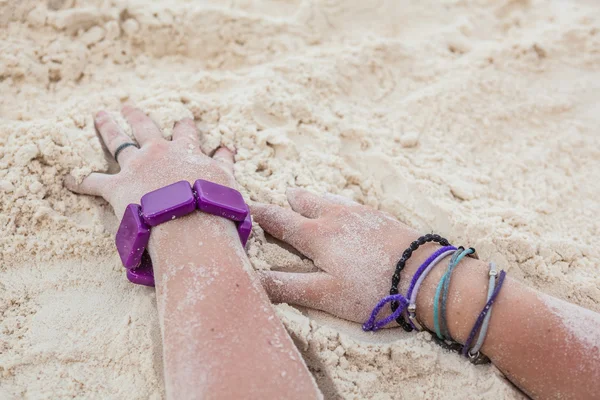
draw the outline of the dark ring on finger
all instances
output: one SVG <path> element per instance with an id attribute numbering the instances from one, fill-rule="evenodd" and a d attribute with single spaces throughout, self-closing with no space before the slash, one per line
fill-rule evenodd
<path id="1" fill-rule="evenodd" d="M 127 142 L 118 146 L 114 153 L 114 157 L 116 162 L 118 163 L 118 155 L 126 148 L 130 146 L 133 146 L 139 149 L 139 146 L 135 143 L 131 142 Z"/>

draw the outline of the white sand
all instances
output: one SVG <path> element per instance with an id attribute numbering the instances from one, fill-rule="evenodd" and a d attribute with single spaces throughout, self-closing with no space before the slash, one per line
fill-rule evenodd
<path id="1" fill-rule="evenodd" d="M 212 151 L 221 143 L 238 147 L 236 176 L 248 199 L 284 204 L 285 188 L 295 186 L 341 194 L 386 211 L 421 230 L 440 232 L 456 243 L 475 246 L 482 259 L 493 259 L 511 274 L 544 291 L 600 312 L 600 252 L 598 248 L 600 201 L 600 6 L 594 1 L 391 1 L 294 0 L 184 1 L 50 0 L 46 2 L 3 0 L 0 9 L 0 397 L 160 399 L 163 395 L 161 352 L 155 300 L 152 290 L 127 284 L 112 241 L 117 221 L 104 201 L 71 194 L 62 187 L 63 176 L 71 171 L 81 176 L 108 167 L 93 128 L 92 113 L 103 108 L 114 111 L 130 100 L 151 114 L 168 135 L 175 120 L 192 115 L 204 134 L 202 147 Z M 429 342 L 427 334 L 406 334 L 398 330 L 366 335 L 355 325 L 310 312 L 307 316 L 284 304 L 277 308 L 328 398 L 518 398 L 522 397 L 491 366 L 475 367 Z M 279 267 L 295 255 L 271 245 L 264 245 L 259 228 L 248 250 L 255 268 Z"/>

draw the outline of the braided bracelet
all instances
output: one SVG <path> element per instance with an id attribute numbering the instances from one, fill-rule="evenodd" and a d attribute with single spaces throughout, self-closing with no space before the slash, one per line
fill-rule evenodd
<path id="1" fill-rule="evenodd" d="M 469 353 L 468 353 L 470 357 L 476 357 L 480 350 L 482 346 L 486 336 L 493 306 L 490 306 L 489 310 L 483 321 L 476 343 L 472 349 L 469 349 Z M 494 262 L 489 262 L 489 275 L 488 292 L 486 301 L 489 301 L 491 298 L 495 289 L 496 278 L 497 274 L 496 265 Z"/>
<path id="2" fill-rule="evenodd" d="M 499 292 L 503 285 L 506 273 L 503 269 L 499 275 L 497 284 L 490 298 L 479 315 L 465 343 L 461 352 L 464 357 L 469 356 L 469 358 L 475 358 L 479 354 L 469 355 L 469 349 L 472 342 L 476 333 L 479 331 L 486 316 L 490 310 L 499 293 Z"/>
<path id="3" fill-rule="evenodd" d="M 441 254 L 434 259 L 431 263 L 427 264 L 426 262 L 422 264 L 413 277 L 407 295 L 409 302 L 407 309 L 409 316 L 409 321 L 412 327 L 420 331 L 423 331 L 423 324 L 419 323 L 416 317 L 416 302 L 418 291 L 422 283 L 431 270 L 441 261 L 448 256 L 456 253 L 457 249 L 452 246 L 446 246 L 439 250 L 445 250 Z"/>
<path id="4" fill-rule="evenodd" d="M 399 292 L 398 287 L 400 283 L 400 275 L 405 267 L 406 263 L 414 251 L 416 250 L 422 245 L 428 242 L 436 242 L 443 246 L 449 246 L 450 244 L 446 239 L 436 234 L 428 234 L 418 238 L 417 240 L 413 241 L 407 249 L 403 253 L 401 258 L 396 265 L 395 271 L 392 278 L 392 283 L 390 291 L 390 296 L 397 295 Z M 412 326 L 406 322 L 400 312 L 396 319 L 397 322 L 405 331 L 410 332 L 413 330 Z M 396 301 L 391 301 L 391 308 L 394 315 L 400 305 L 397 301 Z"/>

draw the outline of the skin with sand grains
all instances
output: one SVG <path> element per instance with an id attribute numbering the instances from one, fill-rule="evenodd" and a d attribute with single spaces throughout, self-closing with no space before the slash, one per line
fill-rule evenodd
<path id="1" fill-rule="evenodd" d="M 195 213 L 153 229 L 150 246 L 157 282 L 157 295 L 163 340 L 166 391 L 169 398 L 196 398 L 210 393 L 211 397 L 318 398 L 320 394 L 297 350 L 274 314 L 256 279 L 247 273 L 249 262 L 237 238 L 233 223 L 210 215 Z M 287 243 L 312 260 L 319 271 L 307 273 L 259 271 L 259 280 L 273 302 L 287 302 L 325 311 L 337 317 L 360 323 L 364 322 L 376 302 L 388 292 L 395 263 L 406 246 L 417 237 L 418 233 L 386 214 L 336 196 L 321 197 L 301 189 L 290 189 L 287 195 L 291 209 L 263 204 L 252 205 L 253 219 L 271 235 Z M 573 305 L 567 306 L 510 278 L 505 283 L 495 304 L 487 337 L 482 350 L 517 386 L 534 398 L 592 398 L 600 389 L 600 325 L 600 315 Z M 128 147 L 118 156 L 122 169 L 117 175 L 92 174 L 79 184 L 69 177 L 65 184 L 74 192 L 106 197 L 119 216 L 129 202 L 135 202 L 145 193 L 179 180 L 206 179 L 235 187 L 232 171 L 233 153 L 221 148 L 212 160 L 199 150 L 195 127 L 192 120 L 179 122 L 175 127 L 172 142 L 165 140 L 152 120 L 139 110 L 127 106 L 123 111 L 141 148 Z M 447 309 L 450 334 L 459 342 L 464 342 L 486 299 L 487 263 L 474 259 L 465 259 L 453 275 Z M 425 280 L 417 297 L 417 316 L 429 328 L 433 326 L 432 307 L 433 291 L 445 269 L 436 267 Z M 96 126 L 111 154 L 122 144 L 131 140 L 107 113 L 97 114 Z M 400 290 L 404 292 L 418 266 L 438 246 L 427 243 L 412 257 L 404 270 Z M 542 341 L 538 332 L 545 332 Z M 574 321 L 585 320 L 585 325 Z"/>
<path id="2" fill-rule="evenodd" d="M 255 204 L 252 208 L 254 220 L 275 237 L 291 245 L 313 260 L 320 272 L 302 273 L 271 271 L 259 272 L 264 287 L 274 302 L 284 302 L 321 310 L 342 318 L 361 323 L 366 321 L 375 303 L 389 292 L 390 280 L 401 251 L 419 235 L 386 214 L 358 204 L 330 196 L 320 197 L 303 190 L 288 190 L 288 200 L 292 210 L 273 205 Z M 505 375 L 528 395 L 535 398 L 593 399 L 600 389 L 600 314 L 559 300 L 530 288 L 508 277 L 495 303 L 488 332 L 482 350 Z M 447 314 L 450 333 L 456 341 L 464 343 L 486 301 L 488 267 L 486 262 L 466 257 L 454 273 L 450 286 Z M 417 297 L 417 316 L 431 332 L 433 325 L 433 300 L 436 287 L 446 269 L 438 266 L 425 278 Z M 426 243 L 410 259 L 402 274 L 401 293 L 405 293 L 409 283 L 417 268 L 438 245 Z"/>
<path id="3" fill-rule="evenodd" d="M 301 399 L 321 397 L 314 381 L 300 355 L 275 314 L 258 282 L 248 274 L 249 262 L 239 241 L 233 222 L 204 213 L 195 213 L 153 228 L 149 246 L 156 282 L 156 291 L 163 345 L 165 387 L 168 398 L 178 399 L 193 398 L 270 398 L 282 397 Z M 78 184 L 72 176 L 66 179 L 65 185 L 74 192 L 105 197 L 120 217 L 128 203 L 138 202 L 143 194 L 179 180 L 205 179 L 235 188 L 232 171 L 233 153 L 225 148 L 218 149 L 212 159 L 202 153 L 198 145 L 198 133 L 192 120 L 179 121 L 174 128 L 172 141 L 165 140 L 155 123 L 139 109 L 127 106 L 121 111 L 132 129 L 140 148 L 129 146 L 118 155 L 121 172 L 114 175 L 93 173 Z M 108 150 L 113 154 L 120 145 L 132 141 L 106 111 L 96 114 L 95 125 Z"/>

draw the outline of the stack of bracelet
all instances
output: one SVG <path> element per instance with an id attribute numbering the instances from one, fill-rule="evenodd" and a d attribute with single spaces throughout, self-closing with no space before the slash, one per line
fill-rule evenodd
<path id="1" fill-rule="evenodd" d="M 375 306 L 369 319 L 363 326 L 364 331 L 374 331 L 380 329 L 394 320 L 407 331 L 415 329 L 420 331 L 424 330 L 424 326 L 416 316 L 416 302 L 418 291 L 422 283 L 433 268 L 446 258 L 451 256 L 448 266 L 437 287 L 434 299 L 434 340 L 444 348 L 459 352 L 473 363 L 478 364 L 489 362 L 488 358 L 480 352 L 482 346 L 486 336 L 493 304 L 503 284 L 506 273 L 502 271 L 498 274 L 494 262 L 490 263 L 488 291 L 486 304 L 477 319 L 464 345 L 459 344 L 453 340 L 449 332 L 446 318 L 448 294 L 452 273 L 465 256 L 477 258 L 475 249 L 451 246 L 447 240 L 439 236 L 430 234 L 421 237 L 412 243 L 403 254 L 397 265 L 392 280 L 390 295 L 384 298 Z M 427 242 L 437 242 L 443 246 L 434 252 L 417 270 L 411 281 L 406 297 L 398 293 L 398 286 L 400 282 L 400 273 L 416 248 Z M 375 319 L 386 303 L 391 303 L 392 314 L 380 321 Z M 402 316 L 403 311 L 407 311 L 409 323 Z M 472 347 L 476 334 L 477 339 Z"/>
<path id="2" fill-rule="evenodd" d="M 392 283 L 390 291 L 390 296 L 396 295 L 399 293 L 398 288 L 400 281 L 400 275 L 412 253 L 418 249 L 422 245 L 428 242 L 436 242 L 443 246 L 450 246 L 449 242 L 444 238 L 436 234 L 428 234 L 419 238 L 413 242 L 411 244 L 403 253 L 401 258 L 397 264 L 392 279 Z M 401 313 L 396 319 L 399 325 L 402 326 L 405 331 L 409 332 L 413 331 L 413 327 L 405 321 Z M 392 312 L 395 313 L 399 305 L 395 302 L 391 303 Z"/>

